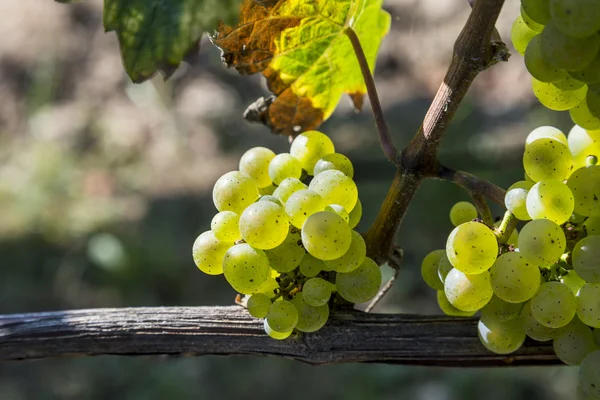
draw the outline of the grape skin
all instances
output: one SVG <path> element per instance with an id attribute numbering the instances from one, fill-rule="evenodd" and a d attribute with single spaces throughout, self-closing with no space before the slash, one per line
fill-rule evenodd
<path id="1" fill-rule="evenodd" d="M 523 158 L 523 165 L 527 174 L 533 181 L 538 182 L 544 180 L 557 180 L 561 181 L 566 179 L 572 168 L 572 162 L 569 150 L 564 144 L 556 140 L 549 138 L 542 138 L 534 141 L 527 146 Z"/>
<path id="2" fill-rule="evenodd" d="M 265 254 L 267 255 L 270 264 L 273 269 L 281 273 L 291 272 L 299 266 L 306 253 L 301 244 L 301 237 L 299 233 L 290 231 L 284 241 L 278 246 L 272 249 L 265 250 Z"/>
<path id="3" fill-rule="evenodd" d="M 506 321 L 517 318 L 520 314 L 524 303 L 510 303 L 505 301 L 501 299 L 497 296 L 493 295 L 489 302 L 481 310 L 482 318 L 491 318 L 500 321 Z"/>
<path id="4" fill-rule="evenodd" d="M 201 271 L 209 275 L 219 275 L 223 273 L 223 259 L 227 250 L 234 244 L 231 242 L 224 242 L 217 239 L 212 231 L 207 231 L 198 236 L 193 245 L 192 250 L 193 258 L 196 265 Z"/>
<path id="5" fill-rule="evenodd" d="M 268 279 L 270 271 L 269 261 L 264 251 L 252 248 L 248 243 L 242 243 L 231 247 L 225 254 L 223 261 L 223 272 L 226 279 L 233 289 L 240 293 L 248 295 L 258 292 L 264 282 Z"/>
<path id="6" fill-rule="evenodd" d="M 242 236 L 239 230 L 239 218 L 238 214 L 228 211 L 224 211 L 216 214 L 211 221 L 211 229 L 218 240 L 226 242 L 234 242 L 240 240 Z"/>
<path id="7" fill-rule="evenodd" d="M 525 340 L 526 335 L 524 330 L 520 323 L 516 320 L 501 321 L 491 318 L 482 317 L 478 323 L 478 334 L 481 342 L 487 349 L 497 354 L 509 354 L 519 349 Z"/>
<path id="8" fill-rule="evenodd" d="M 594 398 L 600 398 L 600 350 L 596 350 L 585 357 L 581 364 L 579 371 L 579 385 L 583 392 Z"/>
<path id="9" fill-rule="evenodd" d="M 339 215 L 330 212 L 322 211 L 313 214 L 306 220 L 302 228 L 302 242 L 308 253 L 322 260 L 332 260 L 343 256 L 348 250 L 352 241 L 351 229 Z"/>
<path id="10" fill-rule="evenodd" d="M 324 261 L 318 259 L 307 252 L 302 259 L 299 266 L 299 271 L 306 277 L 313 277 L 319 274 L 326 266 Z"/>
<path id="11" fill-rule="evenodd" d="M 519 317 L 519 321 L 524 328 L 527 336 L 533 339 L 541 342 L 551 340 L 555 337 L 559 330 L 550 328 L 539 323 L 534 317 L 532 313 L 531 301 L 529 301 L 524 304 Z"/>
<path id="12" fill-rule="evenodd" d="M 590 166 L 588 167 L 579 169 L 572 174 L 568 179 L 567 184 L 574 196 L 574 211 L 579 214 L 585 216 L 592 216 L 596 217 L 600 216 L 600 166 Z"/>
<path id="13" fill-rule="evenodd" d="M 366 256 L 366 244 L 362 236 L 356 230 L 351 232 L 352 237 L 350 246 L 347 252 L 339 258 L 331 260 L 324 261 L 326 265 L 334 271 L 344 273 L 351 272 L 357 268 L 363 263 Z M 436 272 L 437 274 L 437 267 Z"/>
<path id="14" fill-rule="evenodd" d="M 560 181 L 551 179 L 541 181 L 532 186 L 527 195 L 526 204 L 528 214 L 534 219 L 546 219 L 554 222 L 559 225 L 565 223 L 570 217 L 574 210 L 575 202 L 573 195 L 569 187 Z"/>
<path id="15" fill-rule="evenodd" d="M 587 92 L 587 86 L 581 82 L 577 81 L 568 75 L 564 79 L 550 83 L 542 82 L 532 77 L 532 87 L 534 94 L 541 104 L 550 109 L 556 111 L 566 111 L 576 106 L 585 99 Z"/>
<path id="16" fill-rule="evenodd" d="M 458 309 L 451 304 L 447 298 L 445 294 L 444 290 L 437 290 L 437 299 L 438 305 L 441 310 L 444 314 L 449 316 L 464 317 L 470 317 L 474 315 L 477 311 L 463 311 Z"/>
<path id="17" fill-rule="evenodd" d="M 468 274 L 477 274 L 488 270 L 495 261 L 498 253 L 498 245 L 496 237 L 492 231 L 488 227 L 481 223 L 477 222 L 467 222 L 456 227 L 449 236 L 446 245 L 446 253 L 449 260 L 456 269 Z"/>
<path id="18" fill-rule="evenodd" d="M 490 269 L 491 282 L 494 294 L 503 300 L 512 303 L 522 303 L 532 298 L 538 290 L 541 280 L 541 275 L 538 267 L 526 261 L 519 253 L 514 252 L 510 252 L 501 255 Z"/>
<path id="19" fill-rule="evenodd" d="M 292 143 L 289 153 L 298 159 L 303 169 L 310 175 L 314 175 L 314 167 L 318 160 L 327 155 L 336 152 L 332 141 L 324 134 L 318 131 L 306 131 L 296 137 Z"/>
<path id="20" fill-rule="evenodd" d="M 444 290 L 447 298 L 452 305 L 458 309 L 464 311 L 477 311 L 486 305 L 492 297 L 493 293 L 490 281 L 490 274 L 488 271 L 475 275 L 467 275 L 455 268 L 448 273 L 444 285 Z"/>
<path id="21" fill-rule="evenodd" d="M 526 139 L 526 147 L 535 141 L 535 140 L 545 138 L 554 139 L 564 144 L 564 145 L 568 145 L 568 141 L 566 135 L 560 130 L 552 126 L 541 126 L 536 128 L 530 132 Z"/>
<path id="22" fill-rule="evenodd" d="M 437 291 L 443 290 L 444 286 L 443 282 L 442 282 L 438 273 L 438 265 L 442 257 L 445 257 L 445 250 L 441 249 L 439 250 L 435 250 L 426 255 L 422 262 L 421 267 L 421 274 L 423 279 L 428 286 Z"/>
<path id="23" fill-rule="evenodd" d="M 580 38 L 569 36 L 564 33 L 557 27 L 555 22 L 551 21 L 545 27 L 541 34 L 541 47 L 542 53 L 545 59 L 556 67 L 567 70 L 578 70 L 584 68 L 592 62 L 596 55 L 600 47 L 600 36 L 594 34 Z"/>
<path id="24" fill-rule="evenodd" d="M 271 304 L 266 319 L 269 326 L 274 330 L 278 332 L 287 332 L 293 330 L 297 323 L 299 318 L 299 314 L 295 306 L 289 301 L 283 300 L 281 301 L 277 301 Z"/>
<path id="25" fill-rule="evenodd" d="M 296 178 L 285 178 L 273 192 L 273 196 L 279 199 L 282 205 L 285 206 L 290 196 L 299 191 L 308 189 L 308 186 Z"/>
<path id="26" fill-rule="evenodd" d="M 371 300 L 377 293 L 381 285 L 382 278 L 381 271 L 377 263 L 370 258 L 366 257 L 361 265 L 356 269 L 348 273 L 337 273 L 335 283 L 336 289 L 340 296 L 346 300 L 353 303 L 362 303 Z"/>
<path id="27" fill-rule="evenodd" d="M 299 331 L 304 332 L 314 332 L 322 328 L 327 322 L 329 315 L 329 308 L 328 303 L 318 307 L 312 306 L 304 301 L 302 291 L 291 300 L 298 312 L 298 321 L 295 328 Z"/>
<path id="28" fill-rule="evenodd" d="M 600 265 L 598 261 L 600 258 L 600 236 L 596 235 L 592 235 L 584 238 L 575 244 L 572 253 L 572 264 L 576 274 L 587 282 L 600 283 Z"/>
<path id="29" fill-rule="evenodd" d="M 268 171 L 269 164 L 274 157 L 276 156 L 274 152 L 267 148 L 263 147 L 254 147 L 245 152 L 240 159 L 239 166 L 239 170 L 251 176 L 256 182 L 259 188 L 264 188 L 270 186 L 272 182 L 269 176 Z"/>
<path id="30" fill-rule="evenodd" d="M 300 190 L 292 194 L 288 199 L 285 205 L 285 210 L 290 220 L 290 223 L 297 228 L 301 229 L 308 218 L 315 213 L 324 210 L 325 206 L 325 201 L 319 194 L 309 189 Z"/>
<path id="31" fill-rule="evenodd" d="M 559 330 L 553 341 L 553 347 L 556 354 L 561 361 L 569 365 L 580 365 L 585 356 L 598 348 L 594 340 L 594 336 L 590 328 L 574 317 L 572 322 Z"/>
<path id="32" fill-rule="evenodd" d="M 597 0 L 552 0 L 550 3 L 550 8 L 552 20 L 563 33 L 569 36 L 583 38 L 594 34 L 600 30 L 600 18 L 598 18 L 598 11 L 600 11 Z"/>
<path id="33" fill-rule="evenodd" d="M 561 257 L 565 250 L 566 246 L 566 238 L 564 232 L 556 223 L 543 219 L 528 222 L 523 228 L 519 234 L 519 239 L 518 241 L 520 254 L 531 263 L 540 267 L 546 267 L 552 265 Z"/>
<path id="34" fill-rule="evenodd" d="M 577 294 L 577 315 L 582 322 L 591 327 L 596 328 L 600 328 L 600 284 L 596 283 L 591 283 L 587 282 L 582 286 Z"/>
<path id="35" fill-rule="evenodd" d="M 530 28 L 525 22 L 522 16 L 518 16 L 513 23 L 511 30 L 511 40 L 514 47 L 520 55 L 524 55 L 528 44 L 532 38 L 536 36 L 539 33 Z"/>
<path id="36" fill-rule="evenodd" d="M 469 202 L 463 201 L 457 203 L 451 208 L 450 213 L 450 219 L 452 223 L 455 227 L 462 224 L 473 220 L 477 218 L 478 214 L 477 210 L 473 204 Z"/>
<path id="37" fill-rule="evenodd" d="M 274 339 L 279 340 L 283 340 L 287 338 L 292 334 L 293 330 L 293 329 L 290 330 L 286 332 L 279 332 L 272 329 L 269 325 L 267 320 L 265 319 L 263 322 L 263 327 L 268 336 L 269 336 Z"/>
<path id="38" fill-rule="evenodd" d="M 362 216 L 362 204 L 359 198 L 357 201 L 353 209 L 349 213 L 349 221 L 348 223 L 350 228 L 353 229 L 358 225 Z"/>
<path id="39" fill-rule="evenodd" d="M 342 172 L 335 170 L 327 170 L 315 176 L 309 185 L 309 189 L 321 195 L 327 204 L 338 204 L 343 206 L 350 213 L 355 206 L 358 199 L 358 190 L 356 184 Z"/>
<path id="40" fill-rule="evenodd" d="M 288 153 L 280 153 L 273 158 L 269 163 L 268 172 L 270 178 L 275 185 L 279 185 L 285 178 L 300 178 L 302 173 L 302 168 L 299 161 L 294 157 Z"/>
<path id="41" fill-rule="evenodd" d="M 576 299 L 571 290 L 565 285 L 559 282 L 546 282 L 541 285 L 539 290 L 535 296 L 531 299 L 531 310 L 534 317 L 540 324 L 552 328 L 559 328 L 568 324 L 574 318 L 576 311 Z"/>
<path id="42" fill-rule="evenodd" d="M 317 277 L 309 279 L 305 282 L 302 288 L 303 297 L 306 302 L 310 305 L 316 307 L 322 306 L 328 302 L 331 295 L 331 290 L 332 284 L 325 280 Z"/>
<path id="43" fill-rule="evenodd" d="M 266 295 L 262 293 L 255 293 L 248 298 L 247 307 L 248 311 L 253 317 L 258 318 L 265 318 L 267 315 L 270 307 L 272 303 L 270 298 Z"/>
<path id="44" fill-rule="evenodd" d="M 239 215 L 247 207 L 259 198 L 259 193 L 257 183 L 248 175 L 239 171 L 232 171 L 219 178 L 215 184 L 213 190 L 213 201 L 218 211 L 231 211 Z"/>
<path id="45" fill-rule="evenodd" d="M 240 231 L 244 240 L 254 248 L 265 250 L 274 248 L 282 244 L 289 232 L 289 220 L 283 208 L 272 202 L 257 202 L 247 207 L 241 215 L 239 222 Z"/>
<path id="46" fill-rule="evenodd" d="M 531 216 L 528 214 L 526 204 L 527 195 L 533 184 L 533 182 L 525 181 L 518 181 L 509 187 L 505 196 L 505 205 L 508 210 L 512 212 L 517 219 L 524 221 L 531 220 Z"/>
<path id="47" fill-rule="evenodd" d="M 352 164 L 350 160 L 345 156 L 339 153 L 332 153 L 325 156 L 318 160 L 314 168 L 314 175 L 317 175 L 321 172 L 328 170 L 337 170 L 342 172 L 350 178 L 353 178 L 354 174 L 354 169 Z"/>

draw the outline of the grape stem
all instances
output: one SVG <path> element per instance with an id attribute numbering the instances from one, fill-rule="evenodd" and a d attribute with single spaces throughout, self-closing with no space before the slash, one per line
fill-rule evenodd
<path id="1" fill-rule="evenodd" d="M 499 244 L 506 244 L 512 233 L 516 227 L 518 220 L 513 213 L 507 210 L 504 215 L 503 219 L 498 227 L 495 231 L 498 238 Z"/>
<path id="2" fill-rule="evenodd" d="M 436 178 L 450 181 L 467 190 L 471 195 L 476 194 L 488 199 L 501 206 L 504 207 L 505 190 L 494 184 L 486 180 L 464 171 L 456 170 L 443 166 L 441 166 L 436 177 Z"/>
<path id="3" fill-rule="evenodd" d="M 469 191 L 469 195 L 470 195 L 477 209 L 478 213 L 485 224 L 490 227 L 493 227 L 494 223 L 493 217 L 490 209 L 486 201 L 485 196 L 480 193 L 472 191 Z"/>

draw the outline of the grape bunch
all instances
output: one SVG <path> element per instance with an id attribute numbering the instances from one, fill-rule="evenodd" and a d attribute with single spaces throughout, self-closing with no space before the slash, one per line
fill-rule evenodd
<path id="1" fill-rule="evenodd" d="M 336 152 L 330 139 L 319 131 L 310 131 L 297 136 L 292 143 L 289 153 L 276 154 L 267 148 L 256 147 L 249 150 L 240 158 L 239 171 L 228 172 L 216 181 L 213 191 L 213 200 L 218 212 L 211 221 L 211 230 L 200 234 L 193 246 L 193 258 L 199 269 L 210 276 L 222 274 L 235 291 L 246 296 L 246 305 L 251 316 L 263 319 L 265 332 L 274 339 L 286 339 L 293 331 L 314 332 L 323 327 L 329 316 L 329 305 L 333 302 L 363 303 L 373 298 L 380 288 L 382 277 L 378 264 L 366 255 L 366 244 L 361 235 L 354 230 L 362 215 L 362 206 L 358 197 L 357 187 L 353 180 L 354 168 L 348 157 Z"/>
<path id="2" fill-rule="evenodd" d="M 521 0 L 521 13 L 513 23 L 511 36 L 515 49 L 524 56 L 525 65 L 532 77 L 533 92 L 543 105 L 552 110 L 563 111 L 569 110 L 573 122 L 586 129 L 593 130 L 600 129 L 600 2 L 596 0 Z"/>
<path id="3" fill-rule="evenodd" d="M 508 211 L 499 227 L 485 225 L 478 217 L 477 209 L 469 202 L 460 202 L 451 209 L 450 218 L 455 227 L 448 237 L 445 250 L 434 250 L 424 258 L 421 268 L 424 281 L 437 292 L 438 305 L 445 314 L 455 316 L 471 316 L 480 311 L 478 327 L 479 338 L 485 347 L 498 354 L 509 354 L 519 349 L 527 336 L 538 341 L 551 341 L 558 358 L 568 365 L 580 365 L 579 395 L 581 399 L 600 399 L 600 166 L 596 165 L 600 152 L 600 130 L 591 131 L 575 125 L 567 137 L 557 128 L 545 126 L 533 130 L 527 137 L 523 159 L 525 179 L 515 183 L 506 191 L 505 204 Z M 522 228 L 509 235 L 504 231 L 512 217 L 521 222 Z"/>

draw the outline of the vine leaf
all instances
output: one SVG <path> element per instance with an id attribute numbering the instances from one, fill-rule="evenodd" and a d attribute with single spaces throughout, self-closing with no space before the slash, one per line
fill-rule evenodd
<path id="1" fill-rule="evenodd" d="M 260 113 L 250 113 L 255 121 L 259 121 L 270 127 L 273 132 L 288 135 L 295 135 L 305 130 L 314 129 L 331 115 L 344 93 L 349 94 L 356 108 L 360 109 L 366 89 L 360 69 L 350 41 L 343 32 L 347 29 L 353 29 L 359 37 L 372 71 L 380 44 L 390 27 L 391 16 L 382 9 L 382 0 L 243 0 L 239 25 L 231 26 L 221 23 L 211 41 L 221 49 L 223 59 L 228 67 L 233 67 L 241 74 L 252 74 L 261 72 L 265 77 L 269 88 L 276 97 L 269 102 L 259 98 L 260 105 L 250 106 L 261 109 Z"/>

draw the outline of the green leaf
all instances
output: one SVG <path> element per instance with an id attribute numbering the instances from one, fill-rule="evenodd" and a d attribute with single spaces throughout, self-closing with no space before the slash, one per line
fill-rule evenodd
<path id="1" fill-rule="evenodd" d="M 290 135 L 315 128 L 331 115 L 344 93 L 348 93 L 359 109 L 366 90 L 363 78 L 351 44 L 343 30 L 351 27 L 358 35 L 372 71 L 380 44 L 390 26 L 390 15 L 381 8 L 383 0 L 290 0 L 268 1 L 244 0 L 239 24 L 235 28 L 221 23 L 213 41 L 222 50 L 225 63 L 242 74 L 263 73 L 275 98 L 261 104 L 263 108 L 261 114 L 251 113 L 257 119 L 266 124 L 275 132 Z"/>

